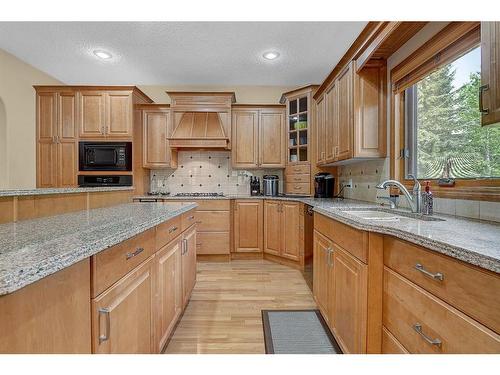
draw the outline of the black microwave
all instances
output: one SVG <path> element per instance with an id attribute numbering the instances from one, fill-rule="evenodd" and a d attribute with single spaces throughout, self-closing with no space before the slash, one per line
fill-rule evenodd
<path id="1" fill-rule="evenodd" d="M 132 142 L 79 142 L 79 171 L 132 171 Z"/>

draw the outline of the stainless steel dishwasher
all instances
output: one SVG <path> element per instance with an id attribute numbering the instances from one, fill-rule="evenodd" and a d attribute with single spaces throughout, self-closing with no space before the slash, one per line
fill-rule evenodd
<path id="1" fill-rule="evenodd" d="M 305 280 L 312 292 L 313 289 L 313 237 L 314 219 L 312 207 L 308 205 L 304 205 L 304 252 L 305 262 L 303 274 Z"/>

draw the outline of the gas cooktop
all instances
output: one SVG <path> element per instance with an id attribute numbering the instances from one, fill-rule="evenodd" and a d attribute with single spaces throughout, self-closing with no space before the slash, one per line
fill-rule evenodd
<path id="1" fill-rule="evenodd" d="M 222 192 L 218 193 L 206 193 L 194 192 L 192 193 L 178 193 L 174 195 L 177 197 L 224 197 L 224 195 Z"/>

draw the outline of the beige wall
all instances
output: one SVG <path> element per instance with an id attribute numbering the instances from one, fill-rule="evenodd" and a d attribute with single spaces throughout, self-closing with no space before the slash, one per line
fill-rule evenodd
<path id="1" fill-rule="evenodd" d="M 296 87 L 285 86 L 279 87 L 281 86 L 177 86 L 155 85 L 156 86 L 139 85 L 138 87 L 155 102 L 169 104 L 170 100 L 168 96 L 165 92 L 168 91 L 230 91 L 235 92 L 237 103 L 246 104 L 277 104 L 282 94 L 283 93 L 296 88 Z"/>
<path id="2" fill-rule="evenodd" d="M 22 61 L 14 56 L 0 49 L 0 160 L 0 188 L 32 188 L 36 185 L 35 152 L 36 145 L 35 118 L 35 92 L 32 85 L 43 84 L 61 84 L 61 82 Z"/>

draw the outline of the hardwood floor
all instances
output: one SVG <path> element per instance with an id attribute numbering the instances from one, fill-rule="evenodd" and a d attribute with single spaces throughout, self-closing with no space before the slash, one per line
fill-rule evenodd
<path id="1" fill-rule="evenodd" d="M 192 354 L 201 353 L 242 354 L 265 353 L 261 315 L 261 309 L 300 309 L 317 308 L 311 293 L 300 271 L 264 260 L 239 260 L 225 263 L 198 263 L 197 281 L 190 301 L 164 353 Z"/>

